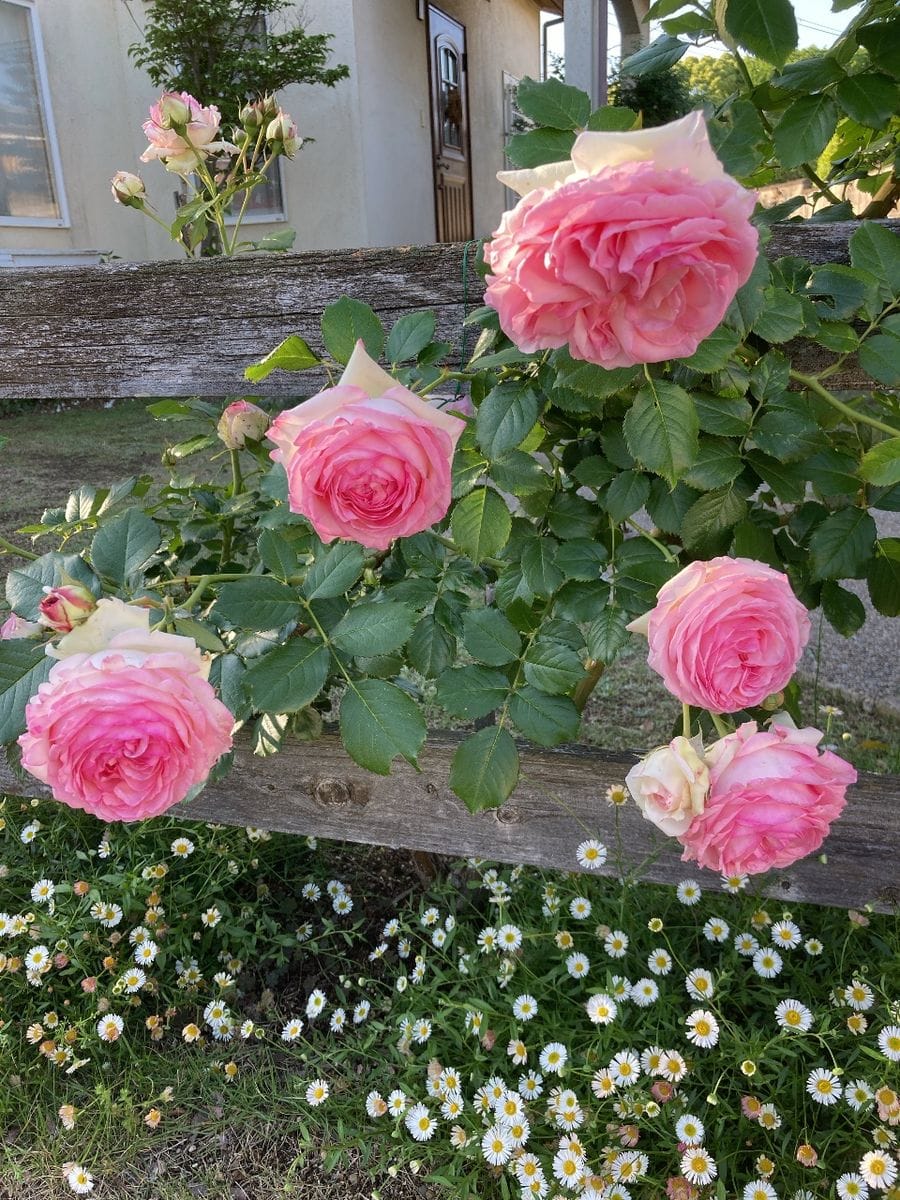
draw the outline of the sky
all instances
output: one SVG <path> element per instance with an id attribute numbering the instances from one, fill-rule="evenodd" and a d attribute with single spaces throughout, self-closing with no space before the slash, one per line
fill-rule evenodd
<path id="1" fill-rule="evenodd" d="M 792 0 L 798 23 L 800 46 L 829 46 L 860 9 L 861 5 L 836 13 L 832 13 L 830 0 Z M 620 34 L 610 6 L 609 39 L 609 54 L 612 59 L 617 60 L 620 52 Z M 548 35 L 548 44 L 551 51 L 562 54 L 562 25 L 552 28 Z M 707 46 L 696 52 L 702 54 L 715 54 L 723 52 L 720 48 Z M 661 31 L 657 26 L 652 28 L 653 37 Z M 545 14 L 545 18 L 552 18 L 553 14 Z"/>

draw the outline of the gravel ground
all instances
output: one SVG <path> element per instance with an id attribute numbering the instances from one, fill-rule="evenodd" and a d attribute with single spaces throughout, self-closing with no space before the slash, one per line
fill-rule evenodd
<path id="1" fill-rule="evenodd" d="M 856 592 L 866 605 L 867 619 L 861 630 L 850 639 L 843 637 L 823 620 L 819 661 L 819 679 L 822 684 L 838 688 L 852 697 L 864 697 L 879 707 L 900 714 L 900 618 L 889 619 L 877 614 L 870 606 L 865 581 L 843 581 L 841 585 Z M 800 670 L 811 677 L 816 674 L 816 647 L 820 614 L 813 616 L 813 634 L 800 665 Z M 875 513 L 880 536 L 900 537 L 900 513 Z"/>

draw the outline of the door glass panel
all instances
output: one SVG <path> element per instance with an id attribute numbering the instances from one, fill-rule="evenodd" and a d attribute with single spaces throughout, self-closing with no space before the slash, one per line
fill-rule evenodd
<path id="1" fill-rule="evenodd" d="M 460 85 L 459 56 L 451 47 L 444 45 L 439 49 L 439 74 L 442 122 L 442 141 L 445 146 L 462 149 L 463 141 L 463 112 Z"/>

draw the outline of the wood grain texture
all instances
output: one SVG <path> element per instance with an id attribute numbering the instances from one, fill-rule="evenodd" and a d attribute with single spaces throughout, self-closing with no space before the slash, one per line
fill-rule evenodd
<path id="1" fill-rule="evenodd" d="M 670 884 L 690 876 L 712 891 L 720 889 L 717 875 L 681 861 L 672 841 L 661 837 L 631 803 L 616 810 L 604 800 L 607 786 L 621 783 L 635 758 L 571 745 L 554 751 L 522 746 L 522 779 L 512 798 L 501 809 L 472 815 L 448 788 L 449 763 L 460 735 L 432 731 L 421 759 L 420 773 L 401 761 L 388 777 L 372 775 L 350 761 L 336 736 L 329 733 L 313 743 L 293 742 L 274 758 L 253 758 L 246 743 L 240 744 L 235 772 L 172 813 L 188 818 L 366 843 L 577 871 L 575 847 L 588 836 L 599 837 L 611 850 L 605 873 L 613 873 L 617 844 L 629 871 L 639 868 L 640 878 Z M 815 856 L 765 877 L 761 891 L 785 904 L 799 901 L 859 908 L 870 902 L 877 910 L 890 911 L 900 906 L 900 877 L 895 856 L 884 848 L 900 844 L 900 780 L 868 774 L 850 791 L 847 806 L 823 848 L 827 864 Z M 0 789 L 20 794 L 22 787 L 0 763 Z M 36 781 L 29 794 L 42 793 Z"/>
<path id="2" fill-rule="evenodd" d="M 438 314 L 438 335 L 460 349 L 463 315 L 482 302 L 483 284 L 473 268 L 476 246 L 469 242 L 463 274 L 464 247 L 459 244 L 313 252 L 191 262 L 111 263 L 98 266 L 0 271 L 0 398 L 55 398 L 147 396 L 217 396 L 246 394 L 243 369 L 293 332 L 321 349 L 319 320 L 322 309 L 345 293 L 371 304 L 387 326 L 406 311 L 432 307 Z M 847 239 L 859 224 L 852 222 L 817 225 L 798 222 L 775 226 L 766 253 L 773 258 L 795 253 L 815 262 L 847 262 Z M 252 390 L 256 395 L 290 397 L 316 390 L 322 382 L 314 373 L 299 375 L 276 372 Z M 797 368 L 814 373 L 833 359 L 823 349 L 791 347 Z M 833 387 L 865 386 L 865 378 L 853 365 L 831 381 Z M 900 232 L 900 220 L 885 223 Z"/>

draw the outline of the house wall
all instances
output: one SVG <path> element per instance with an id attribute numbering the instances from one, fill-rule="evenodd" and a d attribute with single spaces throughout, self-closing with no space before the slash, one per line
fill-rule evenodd
<path id="1" fill-rule="evenodd" d="M 308 31 L 333 33 L 331 62 L 348 64 L 351 77 L 332 88 L 298 85 L 285 89 L 279 98 L 310 142 L 281 170 L 286 221 L 245 226 L 249 237 L 290 226 L 297 231 L 297 249 L 428 243 L 435 238 L 426 23 L 417 18 L 417 0 L 307 0 L 300 6 Z M 180 257 L 164 231 L 136 212 L 113 203 L 108 180 L 120 168 L 139 172 L 162 218 L 173 218 L 178 179 L 158 164 L 137 161 L 146 144 L 140 127 L 158 91 L 128 57 L 127 48 L 140 34 L 125 4 L 108 0 L 35 0 L 43 41 L 70 220 L 69 228 L 0 226 L 0 253 L 33 248 L 60 253 L 92 249 L 130 260 Z M 539 12 L 534 0 L 444 0 L 440 7 L 467 28 L 475 235 L 492 233 L 503 209 L 503 190 L 493 176 L 503 165 L 503 74 L 539 74 Z M 140 22 L 142 0 L 132 0 L 130 7 Z"/>

